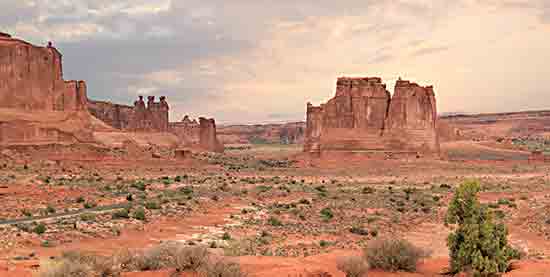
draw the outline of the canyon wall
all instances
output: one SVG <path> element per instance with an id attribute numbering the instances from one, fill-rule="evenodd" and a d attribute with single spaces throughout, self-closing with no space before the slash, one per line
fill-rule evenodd
<path id="1" fill-rule="evenodd" d="M 109 102 L 88 100 L 88 108 L 91 114 L 114 128 L 128 131 L 139 132 L 167 132 L 169 129 L 169 106 L 164 96 L 160 97 L 160 101 L 156 102 L 154 96 L 149 96 L 146 105 L 141 95 L 138 99 L 135 101 L 133 106 L 114 104 Z"/>
<path id="2" fill-rule="evenodd" d="M 35 46 L 27 42 L 13 38 L 9 34 L 0 33 L 0 145 L 11 144 L 77 142 L 89 142 L 93 140 L 90 128 L 92 119 L 87 110 L 87 88 L 84 81 L 67 81 L 63 80 L 62 61 L 62 56 L 51 43 L 44 47 Z"/>
<path id="3" fill-rule="evenodd" d="M 181 122 L 169 122 L 169 106 L 164 96 L 160 97 L 157 103 L 154 96 L 148 96 L 148 100 L 146 104 L 141 96 L 136 100 L 133 106 L 115 104 L 108 102 L 88 100 L 88 109 L 92 115 L 114 128 L 122 131 L 142 133 L 173 133 L 180 141 L 180 147 L 191 148 L 198 148 L 202 150 L 216 152 L 223 152 L 223 144 L 219 142 L 216 136 L 216 126 L 213 119 L 208 120 L 204 119 L 202 123 L 192 120 L 187 115 Z"/>
<path id="4" fill-rule="evenodd" d="M 393 98 L 380 78 L 353 78 L 343 77 L 338 79 L 336 87 L 336 95 L 326 103 L 319 106 L 307 105 L 306 136 L 304 144 L 304 151 L 318 153 L 329 151 L 401 151 L 414 153 L 439 154 L 439 137 L 436 130 L 437 122 L 437 113 L 435 95 L 432 86 L 425 87 L 406 81 L 398 80 L 395 87 Z"/>

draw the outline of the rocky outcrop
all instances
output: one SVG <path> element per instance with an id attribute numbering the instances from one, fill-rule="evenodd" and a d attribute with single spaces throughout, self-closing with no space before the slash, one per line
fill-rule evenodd
<path id="1" fill-rule="evenodd" d="M 184 144 L 188 145 L 199 144 L 200 140 L 200 125 L 195 119 L 191 120 L 189 116 L 186 115 L 180 122 L 170 122 L 169 125 L 170 132 L 171 132 L 177 136 L 182 140 Z"/>
<path id="2" fill-rule="evenodd" d="M 89 100 L 87 107 L 91 114 L 111 126 L 118 129 L 137 132 L 167 132 L 169 129 L 169 106 L 164 96 L 160 97 L 160 101 L 156 102 L 154 96 L 149 96 L 146 105 L 141 95 L 138 99 L 134 102 L 134 106 L 115 104 L 109 102 Z"/>
<path id="3" fill-rule="evenodd" d="M 62 62 L 62 55 L 50 44 L 45 47 L 38 47 L 24 41 L 12 38 L 8 34 L 0 35 L 0 108 L 7 108 L 32 111 L 77 111 L 86 109 L 86 84 L 82 81 L 63 81 Z"/>
<path id="4" fill-rule="evenodd" d="M 314 106 L 308 102 L 307 108 L 306 137 L 304 144 L 304 151 L 308 152 L 319 153 L 326 151 L 407 151 L 417 153 L 439 153 L 439 138 L 436 130 L 437 118 L 435 95 L 432 86 L 423 87 L 411 82 L 401 80 L 397 81 L 393 98 L 380 78 L 354 78 L 342 77 L 337 80 L 336 95 L 325 104 Z"/>
<path id="5" fill-rule="evenodd" d="M 51 43 L 44 47 L 35 46 L 29 43 L 2 33 L 0 37 L 0 144 L 4 145 L 19 144 L 92 142 L 91 126 L 93 121 L 86 108 L 87 104 L 86 85 L 84 81 L 63 81 L 62 56 Z"/>
<path id="6" fill-rule="evenodd" d="M 199 118 L 200 130 L 200 135 L 199 144 L 202 149 L 213 152 L 223 152 L 224 148 L 223 144 L 220 143 L 217 138 L 215 119 L 208 119 L 203 117 Z"/>

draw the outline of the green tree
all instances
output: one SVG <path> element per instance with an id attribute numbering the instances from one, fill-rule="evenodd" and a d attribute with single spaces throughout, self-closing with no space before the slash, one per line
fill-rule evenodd
<path id="1" fill-rule="evenodd" d="M 470 271 L 475 276 L 497 276 L 503 273 L 508 269 L 510 260 L 519 257 L 518 252 L 509 246 L 507 239 L 508 232 L 504 224 L 495 222 L 492 214 L 486 205 L 482 205 L 477 198 L 477 194 L 480 190 L 480 184 L 476 181 L 467 181 L 460 185 L 456 190 L 453 198 L 451 202 L 446 216 L 445 223 L 455 225 L 455 230 L 449 235 L 447 243 L 450 251 L 451 265 L 451 273 L 456 273 L 466 271 Z"/>

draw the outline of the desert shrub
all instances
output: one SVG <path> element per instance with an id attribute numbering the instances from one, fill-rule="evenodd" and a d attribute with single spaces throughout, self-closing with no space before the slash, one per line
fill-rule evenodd
<path id="1" fill-rule="evenodd" d="M 78 277 L 101 276 L 120 276 L 120 272 L 118 271 L 112 258 L 82 253 L 82 252 L 71 251 L 69 252 L 64 252 L 61 257 L 55 260 L 51 260 L 46 263 L 41 265 L 41 269 L 38 276 L 43 277 Z"/>
<path id="2" fill-rule="evenodd" d="M 46 209 L 46 213 L 48 214 L 52 214 L 56 212 L 56 209 L 52 206 L 48 205 Z"/>
<path id="3" fill-rule="evenodd" d="M 91 270 L 89 266 L 83 264 L 66 261 L 49 261 L 40 266 L 40 270 L 37 276 L 44 277 L 65 277 L 69 276 L 74 277 L 88 277 Z"/>
<path id="4" fill-rule="evenodd" d="M 89 209 L 97 207 L 97 204 L 93 202 L 87 202 L 83 204 L 83 206 L 85 209 Z"/>
<path id="5" fill-rule="evenodd" d="M 281 221 L 277 218 L 275 217 L 271 217 L 269 218 L 268 219 L 268 224 L 274 226 L 279 227 L 277 226 L 281 226 L 283 225 Z"/>
<path id="6" fill-rule="evenodd" d="M 332 219 L 334 216 L 334 215 L 330 208 L 323 208 L 320 212 L 321 217 L 325 220 L 327 221 Z"/>
<path id="7" fill-rule="evenodd" d="M 144 221 L 146 219 L 145 210 L 143 207 L 141 207 L 136 210 L 135 210 L 133 214 L 133 218 L 137 219 L 138 220 Z"/>
<path id="8" fill-rule="evenodd" d="M 224 247 L 224 254 L 227 256 L 252 256 L 256 255 L 258 250 L 258 246 L 257 242 L 253 239 L 241 239 L 239 240 L 233 240 L 229 241 L 228 245 Z"/>
<path id="9" fill-rule="evenodd" d="M 96 215 L 92 213 L 85 213 L 80 215 L 80 219 L 83 221 L 89 222 L 90 221 L 94 221 L 96 217 Z"/>
<path id="10" fill-rule="evenodd" d="M 369 235 L 369 231 L 368 230 L 357 226 L 354 226 L 349 229 L 350 233 L 351 233 L 363 236 L 367 236 Z"/>
<path id="11" fill-rule="evenodd" d="M 365 257 L 371 268 L 389 271 L 403 271 L 412 272 L 416 271 L 417 262 L 422 258 L 426 256 L 426 253 L 409 242 L 403 239 L 378 239 L 368 244 L 364 252 Z"/>
<path id="12" fill-rule="evenodd" d="M 241 268 L 239 264 L 233 262 L 229 262 L 222 259 L 216 261 L 211 260 L 201 268 L 200 276 L 207 277 L 246 277 L 247 275 Z"/>
<path id="13" fill-rule="evenodd" d="M 119 276 L 120 272 L 115 262 L 112 257 L 107 257 L 75 251 L 68 251 L 63 253 L 60 260 L 64 263 L 73 264 L 79 264 L 89 268 L 88 276 Z M 71 277 L 74 275 L 66 275 Z"/>
<path id="14" fill-rule="evenodd" d="M 362 193 L 365 194 L 371 194 L 375 192 L 375 189 L 371 187 L 365 187 L 362 189 Z"/>
<path id="15" fill-rule="evenodd" d="M 33 230 L 34 233 L 39 234 L 43 234 L 45 233 L 47 229 L 46 225 L 45 225 L 42 223 L 41 223 L 37 225 Z"/>
<path id="16" fill-rule="evenodd" d="M 451 273 L 456 273 L 464 271 L 471 271 L 474 276 L 490 276 L 502 274 L 508 269 L 510 260 L 518 257 L 518 252 L 508 245 L 507 236 L 507 230 L 503 223 L 496 223 L 493 219 L 494 215 L 485 205 L 481 205 L 477 198 L 477 194 L 480 190 L 480 186 L 478 182 L 474 181 L 469 181 L 460 185 L 456 190 L 446 215 L 446 223 L 455 225 L 455 231 L 449 235 L 447 243 L 450 251 L 451 265 Z"/>
<path id="17" fill-rule="evenodd" d="M 129 211 L 128 209 L 124 209 L 116 211 L 112 214 L 112 219 L 126 219 L 130 218 Z"/>
<path id="18" fill-rule="evenodd" d="M 185 247 L 181 246 L 175 249 L 173 267 L 179 272 L 191 270 L 192 271 L 197 271 L 199 268 L 204 266 L 208 260 L 209 255 L 208 250 L 204 247 L 199 246 L 191 247 Z"/>
<path id="19" fill-rule="evenodd" d="M 337 269 L 345 273 L 347 277 L 366 277 L 368 272 L 368 265 L 364 259 L 360 257 L 348 257 L 337 261 Z"/>

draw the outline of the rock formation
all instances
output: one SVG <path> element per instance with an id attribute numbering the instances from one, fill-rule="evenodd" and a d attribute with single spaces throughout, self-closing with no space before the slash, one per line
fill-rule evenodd
<path id="1" fill-rule="evenodd" d="M 90 126 L 92 119 L 86 109 L 87 101 L 85 81 L 63 81 L 62 56 L 50 43 L 45 47 L 39 47 L 18 39 L 13 38 L 8 34 L 0 33 L 0 144 L 50 143 L 67 142 L 88 142 L 92 140 Z"/>
<path id="2" fill-rule="evenodd" d="M 146 104 L 141 96 L 136 100 L 133 106 L 115 104 L 108 102 L 89 100 L 88 108 L 91 114 L 114 128 L 124 131 L 143 133 L 171 133 L 179 138 L 181 147 L 194 148 L 199 148 L 202 150 L 216 152 L 223 152 L 223 144 L 217 141 L 215 123 L 207 120 L 200 124 L 195 120 L 191 120 L 187 115 L 181 122 L 169 122 L 169 106 L 165 97 L 160 97 L 160 102 L 155 102 L 155 96 L 148 96 L 148 100 Z"/>
<path id="3" fill-rule="evenodd" d="M 70 144 L 85 143 L 103 147 L 126 147 L 130 142 L 140 147 L 153 145 L 171 148 L 181 145 L 180 137 L 176 135 L 169 122 L 169 106 L 165 97 L 161 97 L 157 103 L 154 96 L 149 96 L 146 104 L 141 97 L 131 106 L 88 100 L 85 81 L 63 81 L 62 56 L 51 43 L 44 47 L 39 47 L 18 39 L 12 38 L 9 34 L 0 33 L 0 147 L 10 147 L 16 145 Z M 223 146 L 217 141 L 214 120 L 199 125 L 195 122 L 196 127 L 191 127 L 190 133 L 195 133 L 196 141 L 182 142 L 209 151 L 223 151 Z"/>
<path id="4" fill-rule="evenodd" d="M 88 109 L 92 115 L 115 128 L 128 131 L 141 132 L 167 132 L 169 129 L 169 106 L 164 96 L 160 97 L 160 102 L 156 102 L 154 96 L 148 96 L 147 106 L 140 95 L 138 99 L 134 102 L 134 106 L 121 105 L 108 102 L 88 100 Z"/>
<path id="5" fill-rule="evenodd" d="M 380 78 L 352 78 L 342 77 L 337 80 L 336 95 L 325 104 L 314 106 L 308 103 L 307 108 L 306 137 L 303 150 L 307 152 L 319 153 L 327 151 L 386 151 L 439 154 L 439 138 L 436 130 L 437 116 L 435 96 L 432 86 L 423 87 L 411 82 L 401 80 L 397 81 L 393 98 Z"/>
<path id="6" fill-rule="evenodd" d="M 193 148 L 198 148 L 202 150 L 213 152 L 223 152 L 224 148 L 223 144 L 218 139 L 215 121 L 214 119 L 199 118 L 199 122 L 190 119 L 189 116 L 185 116 L 180 122 L 174 122 L 170 123 L 169 131 L 179 137 L 182 141 L 184 147 Z"/>
<path id="7" fill-rule="evenodd" d="M 169 125 L 170 132 L 174 133 L 178 137 L 187 144 L 200 144 L 200 124 L 195 120 L 191 120 L 187 115 L 179 122 L 170 122 Z"/>
<path id="8" fill-rule="evenodd" d="M 224 145 L 218 141 L 216 131 L 216 127 L 215 120 L 210 118 L 211 119 L 204 118 L 199 118 L 200 130 L 200 139 L 199 144 L 201 148 L 209 151 L 218 152 L 223 152 Z"/>
<path id="9" fill-rule="evenodd" d="M 8 108 L 24 110 L 57 111 L 69 111 L 84 110 L 86 106 L 86 84 L 82 81 L 63 81 L 62 56 L 50 43 L 47 47 L 38 47 L 24 41 L 12 38 L 6 34 L 1 34 L 0 39 L 0 108 Z"/>

